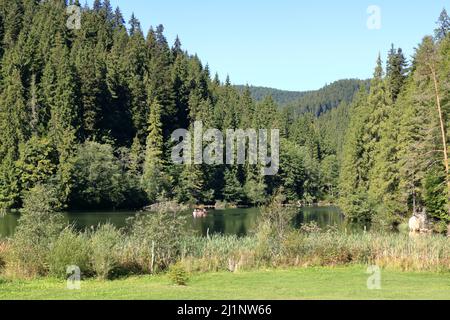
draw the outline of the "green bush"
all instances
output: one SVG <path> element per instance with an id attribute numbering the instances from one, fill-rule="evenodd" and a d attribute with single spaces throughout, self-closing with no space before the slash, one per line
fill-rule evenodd
<path id="1" fill-rule="evenodd" d="M 398 227 L 398 231 L 402 234 L 409 234 L 410 230 L 409 228 L 409 224 L 407 223 L 401 223 Z"/>
<path id="2" fill-rule="evenodd" d="M 110 224 L 107 224 L 100 226 L 96 232 L 92 234 L 90 241 L 91 245 L 91 265 L 96 275 L 101 279 L 107 279 L 111 277 L 114 271 L 118 266 L 118 251 L 120 247 L 122 236 L 120 231 Z"/>
<path id="3" fill-rule="evenodd" d="M 445 221 L 439 221 L 434 224 L 434 228 L 433 228 L 436 233 L 446 235 L 448 230 L 449 230 L 449 227 Z"/>
<path id="4" fill-rule="evenodd" d="M 281 188 L 274 196 L 270 204 L 262 209 L 256 229 L 256 238 L 257 236 L 259 246 L 257 250 L 257 255 L 264 260 L 270 261 L 280 256 L 282 248 L 282 244 L 286 239 L 286 238 L 294 229 L 294 219 L 297 213 L 296 210 L 289 208 L 283 208 L 282 204 L 286 200 L 283 194 L 283 190 Z"/>
<path id="5" fill-rule="evenodd" d="M 74 180 L 74 184 L 71 199 L 71 207 L 80 209 L 91 208 L 99 208 L 120 207 L 125 200 L 124 194 L 126 183 L 125 177 L 119 161 L 114 155 L 114 150 L 112 146 L 107 144 L 100 144 L 92 141 L 88 141 L 78 147 L 75 159 Z"/>
<path id="6" fill-rule="evenodd" d="M 24 205 L 17 229 L 11 241 L 7 256 L 7 268 L 9 273 L 14 276 L 30 278 L 42 275 L 46 275 L 48 271 L 48 259 L 51 249 L 52 244 L 58 237 L 65 226 L 64 216 L 53 211 L 54 206 L 57 201 L 54 192 L 49 188 L 44 186 L 38 185 L 26 194 L 24 200 Z"/>
<path id="7" fill-rule="evenodd" d="M 86 234 L 77 234 L 70 228 L 63 231 L 53 245 L 49 255 L 49 275 L 60 278 L 65 278 L 68 265 L 69 266 L 78 266 L 84 275 L 89 275 L 93 273 L 89 263 L 90 261 L 91 251 L 88 238 Z"/>
<path id="8" fill-rule="evenodd" d="M 173 284 L 180 286 L 186 286 L 189 280 L 189 275 L 187 271 L 183 264 L 179 262 L 171 266 L 169 269 L 168 275 Z"/>
<path id="9" fill-rule="evenodd" d="M 182 253 L 182 242 L 188 233 L 185 227 L 185 217 L 175 212 L 168 213 L 162 211 L 157 213 L 142 214 L 131 220 L 131 229 L 129 241 L 134 249 L 133 255 L 136 264 L 140 266 L 142 271 L 152 273 L 165 270 L 179 259 Z"/>

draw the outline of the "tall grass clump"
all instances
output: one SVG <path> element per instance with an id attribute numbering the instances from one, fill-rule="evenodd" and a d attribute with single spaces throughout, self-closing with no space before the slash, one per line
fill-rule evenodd
<path id="1" fill-rule="evenodd" d="M 6 241 L 0 241 L 0 273 L 1 273 L 5 266 L 6 262 L 6 256 L 8 249 L 8 245 Z"/>
<path id="2" fill-rule="evenodd" d="M 285 199 L 283 195 L 283 191 L 279 190 L 275 195 L 268 206 L 263 208 L 256 228 L 255 233 L 257 240 L 258 246 L 256 254 L 259 258 L 270 264 L 274 262 L 279 258 L 283 251 L 282 246 L 294 229 L 294 218 L 296 215 L 296 211 L 290 208 L 283 208 L 282 205 Z"/>
<path id="3" fill-rule="evenodd" d="M 420 235 L 413 237 L 407 235 L 395 233 L 381 233 L 375 232 L 355 234 L 347 234 L 336 231 L 322 231 L 307 233 L 300 231 L 293 232 L 283 244 L 282 260 L 274 261 L 277 265 L 302 266 L 330 266 L 356 264 L 374 264 L 386 268 L 391 268 L 406 271 L 450 271 L 450 240 L 438 235 Z"/>
<path id="4" fill-rule="evenodd" d="M 384 267 L 400 269 L 406 271 L 442 271 L 446 272 L 450 271 L 450 239 L 444 237 L 439 235 L 418 235 L 410 237 L 405 235 L 387 234 L 381 235 L 372 235 L 370 241 L 372 245 L 374 263 Z"/>
<path id="5" fill-rule="evenodd" d="M 235 236 L 214 235 L 208 238 L 196 237 L 192 237 L 186 238 L 183 245 L 184 249 L 183 260 L 188 267 L 190 272 L 229 271 L 236 271 L 246 269 L 256 268 L 258 265 L 255 254 L 258 244 L 255 237 L 246 237 L 242 238 Z"/>
<path id="6" fill-rule="evenodd" d="M 130 226 L 127 239 L 126 244 L 122 253 L 122 265 L 142 273 L 154 273 L 166 270 L 181 258 L 183 250 L 183 241 L 190 233 L 186 228 L 186 217 L 180 214 L 178 208 L 173 206 L 163 206 L 158 209 L 158 212 L 152 213 L 142 213 L 129 221 Z"/>
<path id="7" fill-rule="evenodd" d="M 49 275 L 59 278 L 64 278 L 67 276 L 66 272 L 68 266 L 75 266 L 79 267 L 83 275 L 87 276 L 92 275 L 93 272 L 90 261 L 92 256 L 94 260 L 97 259 L 93 257 L 88 235 L 84 233 L 77 233 L 70 227 L 68 227 L 60 234 L 53 244 L 49 256 Z"/>
<path id="8" fill-rule="evenodd" d="M 38 185 L 26 194 L 23 201 L 24 205 L 16 232 L 10 242 L 6 260 L 6 264 L 7 272 L 12 276 L 29 278 L 47 274 L 48 270 L 48 261 L 53 242 L 59 235 L 65 226 L 64 217 L 53 210 L 57 201 L 55 196 L 55 192 L 50 188 L 40 185 Z"/>
<path id="9" fill-rule="evenodd" d="M 292 232 L 283 244 L 282 258 L 278 263 L 289 265 L 306 267 L 309 266 L 329 266 L 344 265 L 353 263 L 364 264 L 370 260 L 371 251 L 368 242 L 354 241 L 354 235 L 346 235 L 334 230 L 306 232 L 301 230 Z"/>
<path id="10" fill-rule="evenodd" d="M 110 224 L 106 224 L 100 226 L 91 236 L 90 240 L 91 252 L 91 262 L 92 268 L 98 278 L 103 280 L 111 278 L 113 276 L 114 272 L 119 265 L 119 253 L 123 235 L 120 231 Z"/>

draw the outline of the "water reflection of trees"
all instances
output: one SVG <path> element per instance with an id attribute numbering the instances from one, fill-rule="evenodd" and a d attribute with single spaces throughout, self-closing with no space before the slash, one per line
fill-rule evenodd
<path id="1" fill-rule="evenodd" d="M 235 209 L 216 211 L 211 211 L 209 215 L 205 218 L 199 219 L 194 219 L 191 213 L 185 212 L 189 222 L 185 227 L 192 230 L 198 235 L 202 235 L 206 236 L 209 229 L 209 234 L 219 234 L 245 236 L 249 234 L 256 225 L 260 210 L 256 208 L 250 209 Z M 320 228 L 326 228 L 331 225 L 341 230 L 354 231 L 364 230 L 364 225 L 351 223 L 346 221 L 342 213 L 338 208 L 330 207 L 325 208 L 317 207 L 299 209 L 295 222 L 296 227 L 300 227 L 304 223 L 316 222 Z M 135 214 L 131 212 L 118 212 L 80 213 L 74 213 L 66 214 L 67 221 L 74 224 L 79 231 L 95 226 L 109 222 L 120 228 L 126 226 L 127 219 Z M 18 223 L 18 216 L 10 214 L 5 216 L 0 216 L 0 237 L 7 237 L 13 235 Z"/>

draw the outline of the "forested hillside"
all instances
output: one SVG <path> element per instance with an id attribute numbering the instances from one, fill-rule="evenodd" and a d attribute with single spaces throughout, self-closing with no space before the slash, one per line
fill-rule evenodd
<path id="1" fill-rule="evenodd" d="M 276 103 L 282 107 L 287 107 L 292 109 L 298 115 L 309 113 L 313 113 L 318 116 L 337 107 L 342 102 L 350 103 L 361 86 L 365 85 L 368 90 L 371 81 L 363 81 L 355 79 L 348 79 L 346 80 L 339 80 L 327 85 L 320 89 L 312 91 L 287 91 L 270 88 L 249 86 L 250 91 L 253 99 L 258 102 L 270 95 Z M 247 87 L 245 86 L 235 86 L 242 93 Z"/>
<path id="2" fill-rule="evenodd" d="M 81 30 L 67 29 L 66 1 L 2 0 L 0 4 L 2 39 L 0 114 L 0 204 L 5 209 L 20 207 L 25 193 L 36 185 L 44 185 L 55 192 L 55 206 L 62 208 L 133 208 L 170 198 L 187 203 L 212 203 L 217 200 L 235 203 L 258 204 L 267 201 L 267 195 L 282 187 L 289 201 L 306 200 L 313 203 L 325 194 L 329 179 L 319 173 L 322 157 L 314 118 L 310 117 L 301 120 L 302 126 L 288 111 L 281 112 L 272 98 L 268 97 L 259 102 L 254 102 L 248 89 L 241 93 L 231 86 L 228 79 L 223 83 L 216 77 L 212 77 L 198 57 L 184 52 L 178 39 L 173 45 L 168 45 L 162 25 L 151 28 L 145 36 L 135 15 L 127 23 L 118 8 L 113 10 L 108 0 L 95 2 L 93 8 L 83 7 Z M 282 136 L 281 169 L 276 177 L 261 177 L 257 166 L 229 166 L 175 165 L 170 160 L 170 133 L 179 128 L 189 128 L 195 120 L 202 120 L 205 127 L 222 129 L 245 128 L 280 128 Z"/>
<path id="3" fill-rule="evenodd" d="M 348 103 L 352 102 L 356 94 L 361 89 L 359 88 L 365 86 L 367 90 L 370 86 L 370 81 L 355 80 L 352 79 L 348 80 L 340 80 L 326 86 L 320 90 L 309 92 L 302 98 L 288 105 L 297 115 L 308 113 L 312 113 L 316 116 L 319 116 L 335 108 L 342 103 Z"/>
<path id="4" fill-rule="evenodd" d="M 252 98 L 257 102 L 264 100 L 267 96 L 271 96 L 276 103 L 280 105 L 284 105 L 298 100 L 307 94 L 308 92 L 280 90 L 278 89 L 264 87 L 250 86 L 238 85 L 233 86 L 240 91 L 239 92 L 243 93 L 247 88 L 250 90 Z"/>
<path id="5" fill-rule="evenodd" d="M 388 57 L 386 71 L 379 57 L 369 93 L 362 92 L 349 109 L 350 122 L 342 155 L 342 170 L 340 180 L 341 206 L 350 218 L 374 220 L 385 225 L 395 224 L 413 212 L 426 212 L 431 217 L 442 220 L 449 220 L 449 193 L 448 134 L 450 103 L 450 20 L 445 10 L 441 14 L 434 36 L 426 36 L 419 45 L 409 65 L 401 50 L 392 48 Z"/>
<path id="6" fill-rule="evenodd" d="M 259 97 L 266 91 L 233 87 L 229 78 L 222 82 L 217 75 L 213 76 L 197 56 L 184 51 L 179 39 L 169 45 L 162 24 L 144 32 L 137 17 L 133 15 L 126 23 L 119 8 L 112 9 L 109 0 L 96 0 L 92 8 L 83 6 L 81 30 L 68 29 L 65 0 L 0 0 L 0 82 L 0 205 L 2 209 L 20 208 L 25 194 L 36 185 L 43 185 L 54 193 L 54 206 L 60 209 L 135 208 L 169 199 L 189 204 L 224 202 L 239 204 L 261 204 L 280 189 L 288 202 L 316 203 L 321 200 L 338 200 L 346 215 L 353 219 L 373 220 L 385 225 L 395 224 L 414 211 L 425 210 L 436 219 L 448 219 L 450 186 L 447 141 L 448 114 L 450 106 L 450 20 L 444 10 L 434 37 L 425 37 L 417 49 L 412 61 L 408 62 L 402 51 L 393 47 L 385 63 L 379 57 L 372 81 L 341 80 L 315 92 L 283 94 L 268 90 L 273 96 Z M 196 120 L 203 122 L 205 128 L 230 129 L 238 128 L 281 129 L 280 172 L 275 176 L 261 177 L 258 165 L 176 165 L 171 160 L 171 133 L 178 128 L 190 129 Z M 298 94 L 300 99 L 282 107 L 275 102 L 292 99 Z"/>

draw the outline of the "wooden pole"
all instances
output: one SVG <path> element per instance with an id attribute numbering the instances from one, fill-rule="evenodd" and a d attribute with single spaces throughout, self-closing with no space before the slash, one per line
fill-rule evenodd
<path id="1" fill-rule="evenodd" d="M 435 68 L 431 65 L 431 70 L 435 89 L 436 101 L 439 115 L 441 132 L 442 138 L 443 147 L 444 161 L 446 171 L 447 193 L 448 201 L 450 204 L 450 168 L 448 155 L 447 142 L 446 129 L 442 109 L 437 76 Z M 448 209 L 450 214 L 450 205 Z"/>

